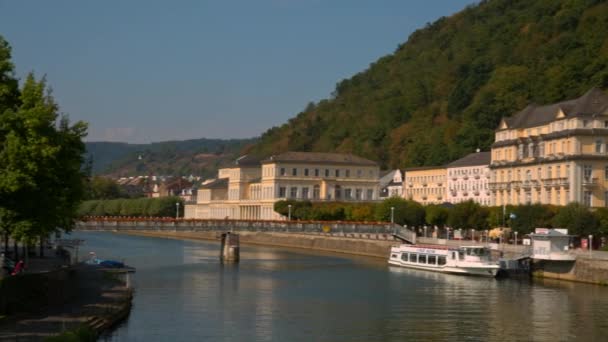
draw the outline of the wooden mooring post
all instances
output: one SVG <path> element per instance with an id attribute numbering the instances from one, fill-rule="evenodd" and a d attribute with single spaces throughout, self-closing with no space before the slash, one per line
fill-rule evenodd
<path id="1" fill-rule="evenodd" d="M 221 234 L 221 246 L 220 257 L 221 261 L 226 262 L 238 262 L 240 257 L 239 248 L 240 250 L 239 243 L 239 235 L 228 232 Z"/>

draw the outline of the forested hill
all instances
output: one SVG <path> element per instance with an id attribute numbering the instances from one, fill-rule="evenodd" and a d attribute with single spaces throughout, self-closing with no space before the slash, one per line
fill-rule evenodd
<path id="1" fill-rule="evenodd" d="M 92 173 L 113 176 L 160 175 L 186 176 L 190 175 L 206 177 L 211 177 L 215 176 L 218 166 L 222 166 L 231 162 L 239 156 L 241 151 L 256 141 L 255 139 L 202 139 L 160 142 L 145 144 L 133 144 L 110 142 L 86 142 L 88 158 L 91 163 Z"/>
<path id="2" fill-rule="evenodd" d="M 580 96 L 593 86 L 608 89 L 608 1 L 586 0 L 488 0 L 467 8 L 451 17 L 443 18 L 415 32 L 395 52 L 372 63 L 368 69 L 338 83 L 331 98 L 312 104 L 282 126 L 273 128 L 264 133 L 253 151 L 262 155 L 288 150 L 352 152 L 380 162 L 386 167 L 437 165 L 456 159 L 479 148 L 487 150 L 493 140 L 493 132 L 502 116 L 509 116 L 532 102 L 543 104 Z"/>

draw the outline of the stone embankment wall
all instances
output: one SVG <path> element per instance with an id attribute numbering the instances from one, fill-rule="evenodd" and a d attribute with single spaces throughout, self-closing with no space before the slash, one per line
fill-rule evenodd
<path id="1" fill-rule="evenodd" d="M 387 258 L 391 246 L 401 243 L 391 237 L 393 236 L 373 235 L 363 235 L 363 237 L 350 237 L 334 235 L 301 234 L 295 233 L 253 232 L 238 232 L 241 243 L 248 244 L 307 249 L 367 256 L 382 258 Z M 200 240 L 219 240 L 217 232 L 152 231 L 132 230 L 121 230 L 118 232 L 127 234 L 144 236 Z"/>
<path id="2" fill-rule="evenodd" d="M 577 255 L 576 261 L 546 261 L 536 262 L 534 265 L 535 270 L 533 274 L 537 277 L 565 280 L 589 283 L 604 285 L 608 285 L 608 261 L 601 256 L 601 252 L 594 252 L 598 256 L 588 255 L 581 253 Z"/>

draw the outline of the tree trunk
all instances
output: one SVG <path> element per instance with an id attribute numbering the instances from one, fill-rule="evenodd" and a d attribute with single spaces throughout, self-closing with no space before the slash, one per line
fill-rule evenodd
<path id="1" fill-rule="evenodd" d="M 40 243 L 39 254 L 40 258 L 43 258 L 44 256 L 44 240 L 43 236 L 40 236 Z"/>
<path id="2" fill-rule="evenodd" d="M 19 258 L 19 252 L 18 245 L 16 240 L 14 240 L 14 258 L 13 260 L 16 262 L 18 262 Z"/>

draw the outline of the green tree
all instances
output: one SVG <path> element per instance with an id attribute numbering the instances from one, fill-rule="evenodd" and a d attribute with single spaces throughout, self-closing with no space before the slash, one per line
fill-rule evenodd
<path id="1" fill-rule="evenodd" d="M 71 126 L 67 117 L 58 115 L 58 107 L 47 90 L 45 79 L 37 81 L 31 73 L 25 80 L 19 99 L 19 106 L 0 113 L 0 187 L 0 205 L 4 223 L 11 225 L 11 234 L 18 240 L 30 243 L 39 238 L 42 239 L 58 229 L 68 231 L 72 228 L 79 203 L 84 195 L 83 183 L 85 175 L 81 168 L 85 149 L 82 140 L 86 133 L 86 124 L 80 121 Z"/>
<path id="2" fill-rule="evenodd" d="M 391 218 L 391 211 L 393 214 L 395 223 L 400 225 L 419 226 L 424 224 L 425 216 L 424 208 L 417 202 L 410 200 L 406 200 L 400 197 L 392 197 L 385 200 L 376 206 L 375 218 L 378 221 L 390 222 Z M 392 211 L 391 208 L 395 208 Z"/>
<path id="3" fill-rule="evenodd" d="M 459 229 L 468 229 L 472 228 L 478 230 L 484 230 L 488 228 L 488 219 L 489 211 L 487 208 L 483 207 L 471 200 L 463 202 L 457 204 L 450 210 L 447 223 L 451 227 Z"/>
<path id="4" fill-rule="evenodd" d="M 599 223 L 597 217 L 590 212 L 588 208 L 579 203 L 571 203 L 566 206 L 559 209 L 552 221 L 554 227 L 559 228 L 564 228 L 568 229 L 569 233 L 575 235 L 582 235 L 593 234 L 597 232 L 599 227 Z"/>
<path id="5" fill-rule="evenodd" d="M 128 196 L 116 182 L 111 179 L 103 177 L 98 176 L 94 176 L 87 182 L 87 186 L 86 190 L 87 194 L 87 199 L 107 199 L 128 198 Z"/>
<path id="6" fill-rule="evenodd" d="M 515 217 L 509 219 L 509 225 L 512 230 L 522 234 L 527 234 L 533 232 L 535 228 L 545 227 L 546 228 L 552 227 L 552 220 L 555 214 L 549 206 L 538 204 L 526 204 L 522 205 L 516 206 L 511 209 L 510 213 L 513 213 Z"/>
<path id="7" fill-rule="evenodd" d="M 446 224 L 449 214 L 449 209 L 443 206 L 439 205 L 428 205 L 425 209 L 425 220 L 427 224 L 435 226 L 442 227 Z"/>

